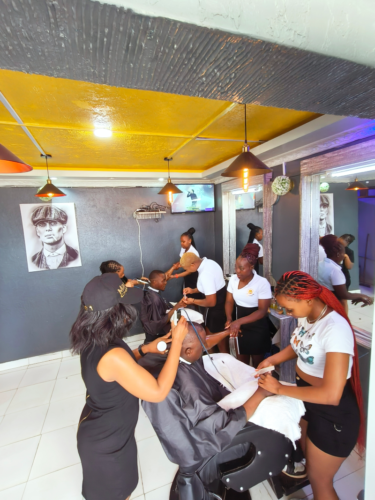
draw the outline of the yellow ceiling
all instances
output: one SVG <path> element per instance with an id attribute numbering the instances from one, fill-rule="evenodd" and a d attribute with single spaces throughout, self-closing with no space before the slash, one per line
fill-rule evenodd
<path id="1" fill-rule="evenodd" d="M 150 91 L 127 89 L 64 79 L 0 70 L 0 90 L 15 110 L 43 150 L 52 155 L 50 169 L 149 171 L 166 171 L 164 156 L 173 156 L 172 171 L 190 171 L 201 172 L 241 152 L 241 142 L 201 141 L 195 139 L 201 137 L 243 140 L 244 106 L 230 102 L 168 94 Z M 320 116 L 313 113 L 252 105 L 247 105 L 248 140 L 267 141 Z M 0 142 L 24 161 L 36 168 L 44 168 L 44 162 L 38 151 L 3 105 L 0 102 Z M 113 132 L 112 138 L 96 138 L 93 133 L 95 126 L 110 127 Z"/>

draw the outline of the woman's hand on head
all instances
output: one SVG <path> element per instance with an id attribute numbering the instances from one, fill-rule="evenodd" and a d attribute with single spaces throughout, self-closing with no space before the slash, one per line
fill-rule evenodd
<path id="1" fill-rule="evenodd" d="M 159 337 L 150 343 L 145 345 L 142 349 L 145 353 L 163 354 L 167 352 L 167 350 L 163 351 L 159 351 L 157 347 L 158 343 L 162 341 L 163 341 L 167 344 L 171 343 L 172 341 L 172 332 L 170 331 L 167 335 L 160 337 Z"/>
<path id="2" fill-rule="evenodd" d="M 182 315 L 179 321 L 175 327 L 172 322 L 172 340 L 174 341 L 181 342 L 181 345 L 188 332 L 188 322 Z"/>
<path id="3" fill-rule="evenodd" d="M 260 375 L 258 381 L 258 385 L 263 389 L 273 394 L 278 394 L 280 390 L 281 385 L 278 380 L 273 377 L 270 373 L 265 373 L 267 374 Z M 259 368 L 260 364 L 259 366 L 258 364 L 258 370 Z"/>

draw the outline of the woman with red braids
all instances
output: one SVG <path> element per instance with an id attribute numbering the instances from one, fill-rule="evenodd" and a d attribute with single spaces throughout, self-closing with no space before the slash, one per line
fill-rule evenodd
<path id="1" fill-rule="evenodd" d="M 255 244 L 247 244 L 236 261 L 235 268 L 236 274 L 232 275 L 228 283 L 225 307 L 225 311 L 227 319 L 226 328 L 230 330 L 231 335 L 236 334 L 241 330 L 242 334 L 239 338 L 239 349 L 240 353 L 238 357 L 244 363 L 249 364 L 251 355 L 255 369 L 264 358 L 265 354 L 271 350 L 271 338 L 267 316 L 272 296 L 270 284 L 266 279 L 258 275 L 254 269 L 258 261 L 259 245 Z M 232 314 L 236 303 L 236 320 L 232 322 Z"/>
<path id="2" fill-rule="evenodd" d="M 261 363 L 259 369 L 297 358 L 296 373 L 297 387 L 282 385 L 268 373 L 259 377 L 259 385 L 270 392 L 302 400 L 305 405 L 306 413 L 301 421 L 302 434 L 301 443 L 306 459 L 306 465 L 315 500 L 339 500 L 333 486 L 333 478 L 343 462 L 350 454 L 356 443 L 363 449 L 364 443 L 364 433 L 362 409 L 362 395 L 359 376 L 358 356 L 354 333 L 349 320 L 341 304 L 329 290 L 315 281 L 310 275 L 300 271 L 295 271 L 284 274 L 277 284 L 275 292 L 278 303 L 285 308 L 288 315 L 298 318 L 299 323 L 291 338 L 291 345 Z"/>

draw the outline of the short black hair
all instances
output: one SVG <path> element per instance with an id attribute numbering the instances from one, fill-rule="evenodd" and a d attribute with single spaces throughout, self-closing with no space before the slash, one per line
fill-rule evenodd
<path id="1" fill-rule="evenodd" d="M 348 244 L 349 245 L 356 239 L 354 235 L 346 233 L 341 236 L 340 235 L 340 240 L 341 239 L 345 240 Z"/>
<path id="2" fill-rule="evenodd" d="M 158 270 L 154 270 L 150 273 L 149 278 L 150 281 L 157 279 L 157 278 L 159 275 L 163 275 L 166 273 L 163 271 Z"/>
<path id="3" fill-rule="evenodd" d="M 116 261 L 112 260 L 110 260 L 101 263 L 100 268 L 99 268 L 102 274 L 111 273 L 115 273 L 120 270 L 121 266 L 121 264 Z"/>

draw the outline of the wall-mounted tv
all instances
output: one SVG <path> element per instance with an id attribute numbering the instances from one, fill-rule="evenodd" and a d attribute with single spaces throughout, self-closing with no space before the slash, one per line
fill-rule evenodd
<path id="1" fill-rule="evenodd" d="M 186 185 L 176 185 L 183 192 L 178 194 L 173 194 L 173 202 L 171 208 L 171 213 L 175 214 L 179 213 L 202 212 L 210 212 L 215 211 L 215 207 L 214 184 L 190 184 Z"/>
<path id="2" fill-rule="evenodd" d="M 255 192 L 246 192 L 248 193 L 236 194 L 235 195 L 235 209 L 238 210 L 255 209 L 255 205 L 256 199 Z"/>

